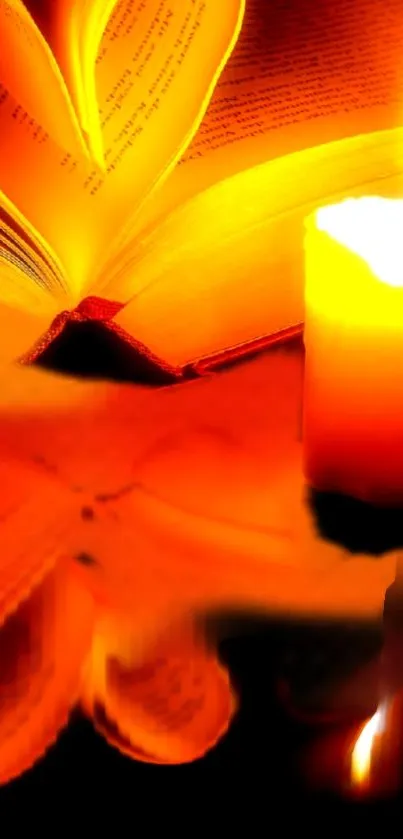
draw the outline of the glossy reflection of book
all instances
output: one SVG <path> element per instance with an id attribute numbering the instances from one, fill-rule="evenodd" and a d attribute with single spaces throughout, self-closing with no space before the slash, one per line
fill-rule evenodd
<path id="1" fill-rule="evenodd" d="M 186 762 L 200 757 L 224 734 L 238 707 L 237 685 L 203 628 L 206 616 L 236 612 L 289 620 L 381 621 L 385 590 L 394 578 L 397 552 L 387 551 L 380 556 L 352 551 L 321 536 L 308 502 L 302 469 L 301 424 L 303 357 L 300 345 L 288 343 L 198 380 L 163 388 L 70 378 L 16 363 L 0 366 L 0 506 L 2 551 L 0 561 L 0 782 L 17 776 L 49 747 L 77 701 L 111 743 L 138 760 L 165 763 Z"/>

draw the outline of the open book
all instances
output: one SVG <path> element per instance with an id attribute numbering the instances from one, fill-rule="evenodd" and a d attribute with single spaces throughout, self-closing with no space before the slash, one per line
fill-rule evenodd
<path id="1" fill-rule="evenodd" d="M 33 358 L 53 341 L 69 319 L 99 318 L 120 335 L 177 370 L 234 348 L 239 352 L 280 333 L 297 330 L 303 318 L 303 217 L 317 205 L 350 194 L 402 194 L 403 188 L 403 14 L 402 0 L 253 0 L 3 0 L 0 6 L 0 324 L 3 342 L 16 357 L 34 345 Z"/>

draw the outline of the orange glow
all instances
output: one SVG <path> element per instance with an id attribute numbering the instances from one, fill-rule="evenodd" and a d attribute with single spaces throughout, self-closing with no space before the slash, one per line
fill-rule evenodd
<path id="1" fill-rule="evenodd" d="M 218 662 L 214 653 L 208 650 L 204 640 L 197 636 L 190 623 L 165 631 L 163 637 L 152 638 L 145 644 L 145 636 L 140 640 L 127 616 L 105 611 L 97 629 L 83 689 L 82 704 L 104 736 L 124 753 L 138 760 L 163 764 L 171 764 L 189 762 L 205 754 L 226 731 L 234 713 L 236 706 L 227 672 Z"/>
<path id="2" fill-rule="evenodd" d="M 28 675 L 31 693 L 41 698 L 32 717 L 20 712 L 26 723 L 8 739 L 0 739 L 0 778 L 13 777 L 35 760 L 55 739 L 69 709 L 79 698 L 76 686 L 81 676 L 83 707 L 112 743 L 137 759 L 169 763 L 188 761 L 206 752 L 225 731 L 236 708 L 228 674 L 201 635 L 193 635 L 195 616 L 222 609 L 311 616 L 380 617 L 386 588 L 395 577 L 395 558 L 392 554 L 375 562 L 367 556 L 356 557 L 320 538 L 304 500 L 299 433 L 302 361 L 298 350 L 277 350 L 226 372 L 175 387 L 156 389 L 71 380 L 20 366 L 0 367 L 0 437 L 2 544 L 0 563 L 0 637 L 15 638 L 9 620 L 27 603 L 33 663 Z M 62 585 L 66 595 L 55 615 L 50 597 L 45 617 L 35 606 L 39 585 L 44 593 L 59 572 L 71 581 Z M 20 650 L 16 639 L 0 648 L 0 700 L 2 671 L 9 682 L 10 660 Z M 12 684 L 3 699 L 15 702 L 10 720 L 17 719 L 23 699 Z M 16 743 L 21 757 L 11 766 L 8 758 Z M 54 722 L 43 728 L 44 713 Z M 52 656 L 61 660 L 52 672 Z"/>
<path id="3" fill-rule="evenodd" d="M 354 785 L 361 786 L 368 784 L 370 778 L 371 762 L 375 740 L 384 731 L 385 717 L 385 712 L 384 708 L 379 708 L 376 712 L 364 726 L 355 743 L 352 754 L 351 763 L 351 778 Z"/>
<path id="4" fill-rule="evenodd" d="M 174 3 L 103 0 L 46 0 L 38 22 L 29 14 L 29 0 L 0 0 L 0 121 L 0 337 L 7 350 L 0 349 L 0 785 L 24 772 L 51 746 L 77 703 L 112 744 L 135 759 L 170 765 L 204 756 L 226 731 L 238 706 L 228 671 L 200 627 L 202 616 L 222 610 L 288 615 L 372 618 L 381 614 L 385 588 L 394 577 L 395 559 L 391 554 L 375 562 L 322 540 L 306 501 L 303 477 L 300 417 L 303 360 L 300 350 L 282 349 L 214 376 L 159 389 L 73 380 L 5 363 L 26 350 L 58 313 L 71 308 L 92 288 L 123 300 L 136 295 L 139 315 L 150 323 L 140 292 L 153 282 L 151 267 L 136 271 L 135 262 L 150 248 L 151 261 L 189 295 L 182 308 L 168 289 L 172 310 L 158 309 L 165 320 L 192 328 L 185 311 L 192 304 L 202 336 L 210 329 L 207 351 L 241 340 L 229 319 L 226 333 L 224 308 L 235 307 L 235 273 L 225 255 L 215 261 L 215 273 L 232 278 L 232 289 L 222 283 L 218 298 L 219 317 L 213 322 L 210 297 L 202 303 L 200 290 L 217 241 L 226 241 L 233 261 L 248 265 L 268 290 L 267 262 L 260 255 L 277 239 L 281 258 L 273 261 L 270 276 L 280 276 L 279 265 L 290 264 L 289 230 L 299 228 L 301 216 L 288 216 L 297 195 L 290 172 L 302 169 L 301 158 L 267 170 L 264 184 L 261 170 L 248 175 L 249 196 L 243 178 L 221 192 L 221 211 L 212 192 L 202 204 L 161 228 L 158 253 L 146 230 L 138 240 L 133 231 L 145 203 L 173 170 L 197 131 L 241 29 L 246 0 L 178 0 Z M 267 326 L 262 296 L 254 297 L 247 317 L 244 276 L 239 277 L 237 311 L 249 337 Z M 349 188 L 352 173 L 342 165 L 329 177 L 314 179 L 309 201 L 317 204 L 317 189 Z M 240 136 L 226 127 L 226 110 L 216 106 L 218 138 L 201 147 L 210 154 L 222 131 L 230 143 L 221 149 L 239 173 L 229 148 Z M 271 315 L 279 329 L 292 310 L 290 297 L 282 286 Z M 181 278 L 172 255 L 174 246 L 183 270 L 186 227 L 200 274 L 189 263 Z M 316 152 L 310 151 L 297 202 L 300 214 L 313 168 L 319 172 Z M 368 172 L 379 172 L 378 140 L 366 144 Z M 170 351 L 204 353 L 195 327 L 193 350 L 179 337 Z M 268 238 L 262 225 L 272 210 L 282 220 Z M 239 131 L 249 130 L 242 113 L 229 109 Z M 239 83 L 235 75 L 223 97 L 231 103 Z M 391 137 L 383 138 L 386 161 L 392 156 Z M 212 209 L 223 218 L 211 234 Z M 267 146 L 263 128 L 257 130 L 252 138 Z M 326 152 L 320 151 L 321 171 L 329 170 Z M 356 161 L 362 156 L 362 145 L 352 141 Z M 245 226 L 242 246 L 234 221 Z M 269 205 L 258 200 L 264 187 Z M 200 183 L 198 175 L 190 175 L 188 184 Z M 245 51 L 241 50 L 242 75 L 245 71 Z M 216 164 L 205 168 L 208 181 Z M 346 156 L 339 145 L 334 159 Z"/>
<path id="5" fill-rule="evenodd" d="M 375 278 L 388 285 L 395 287 L 403 286 L 403 245 L 401 233 L 403 225 L 403 200 L 391 200 L 381 197 L 372 196 L 358 199 L 348 199 L 340 203 L 319 209 L 316 215 L 317 228 L 361 258 L 368 264 Z M 364 317 L 368 317 L 369 311 L 367 294 L 359 300 Z M 365 290 L 355 281 L 349 286 L 354 298 Z M 351 277 L 342 276 L 338 279 L 342 282 L 350 281 Z M 324 294 L 328 284 L 324 283 Z"/>
<path id="6" fill-rule="evenodd" d="M 400 369 L 403 352 L 403 304 L 402 245 L 403 201 L 368 197 L 348 200 L 319 210 L 308 220 L 305 248 L 306 255 L 305 322 L 306 366 L 304 408 L 305 473 L 308 481 L 318 489 L 343 492 L 369 502 L 399 506 L 403 499 L 403 390 L 400 377 Z"/>
<path id="7" fill-rule="evenodd" d="M 45 38 L 35 23 L 22 0 L 2 0 L 0 7 L 0 77 L 3 84 L 15 97 L 19 107 L 19 119 L 25 110 L 37 121 L 44 131 L 48 131 L 61 148 L 77 156 L 86 155 L 86 148 L 77 117 L 73 108 L 69 92 L 51 49 Z"/>
<path id="8" fill-rule="evenodd" d="M 5 35 L 0 52 L 0 71 L 6 43 L 5 61 L 10 60 L 10 94 L 1 101 L 0 162 L 0 204 L 4 194 L 46 241 L 46 250 L 56 254 L 63 266 L 62 287 L 71 293 L 69 305 L 84 296 L 90 286 L 94 288 L 99 271 L 108 257 L 115 258 L 123 232 L 131 229 L 132 219 L 153 187 L 171 171 L 197 131 L 223 69 L 237 41 L 244 13 L 245 0 L 229 0 L 217 7 L 215 0 L 180 0 L 170 12 L 165 28 L 159 18 L 158 2 L 148 2 L 135 13 L 130 2 L 106 0 L 84 3 L 63 2 L 47 4 L 51 12 L 48 24 L 52 51 L 35 26 L 21 0 L 7 0 L 7 5 L 22 7 L 38 42 L 38 55 L 29 53 L 26 76 L 9 56 L 25 56 L 6 30 L 0 3 L 0 39 Z M 78 123 L 83 140 L 81 152 L 73 149 L 71 135 Z M 147 37 L 162 29 L 148 53 L 144 48 Z M 19 103 L 21 87 L 26 93 L 17 121 L 13 115 Z M 104 27 L 114 5 L 116 14 L 111 30 Z M 29 122 L 27 115 L 41 118 L 38 126 Z M 105 158 L 106 169 L 103 173 L 93 162 L 102 163 Z M 35 111 L 27 100 L 28 91 L 35 100 Z M 54 54 L 61 64 L 56 78 Z M 51 123 L 48 137 L 40 125 Z M 92 161 L 85 156 L 86 146 L 92 153 Z M 66 138 L 64 147 L 60 140 L 60 132 Z M 70 132 L 62 126 L 70 120 Z M 46 107 L 47 120 L 40 115 Z"/>

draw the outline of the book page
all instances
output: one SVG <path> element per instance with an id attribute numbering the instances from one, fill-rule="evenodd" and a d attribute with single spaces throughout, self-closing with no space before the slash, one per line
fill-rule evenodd
<path id="1" fill-rule="evenodd" d="M 75 154 L 85 154 L 85 147 L 77 119 L 64 81 L 50 49 L 43 36 L 21 0 L 3 0 L 0 4 L 0 80 L 27 111 L 31 117 L 36 119 L 61 147 Z"/>
<path id="2" fill-rule="evenodd" d="M 105 197 L 115 195 L 122 209 L 133 205 L 133 197 L 139 202 L 173 167 L 195 134 L 205 112 L 220 74 L 236 42 L 243 18 L 245 0 L 226 0 L 218 6 L 215 0 L 156 0 L 152 3 L 141 0 L 120 0 L 109 21 L 98 53 L 96 78 L 105 156 L 106 178 L 100 178 L 96 172 L 90 188 L 95 195 L 100 189 Z M 122 222 L 127 221 L 127 211 L 120 216 L 121 240 L 125 237 Z M 135 196 L 128 198 L 127 183 L 132 185 Z"/>
<path id="3" fill-rule="evenodd" d="M 56 3 L 52 0 L 26 0 L 26 5 L 52 49 L 67 85 L 82 128 L 85 134 L 93 160 L 103 167 L 103 144 L 97 98 L 95 71 L 96 58 L 101 40 L 108 20 L 117 0 L 60 0 Z"/>
<path id="4" fill-rule="evenodd" d="M 53 319 L 63 307 L 63 300 L 60 296 L 61 287 L 55 266 L 51 263 L 36 242 L 29 237 L 24 229 L 0 206 L 0 336 L 0 364 L 7 360 L 15 360 L 27 352 L 47 330 Z"/>
<path id="5" fill-rule="evenodd" d="M 53 318 L 57 312 L 49 308 L 39 306 L 35 308 L 39 300 L 30 298 L 25 294 L 26 286 L 24 286 L 24 297 L 20 301 L 7 304 L 0 301 L 0 331 L 2 336 L 0 346 L 0 366 L 5 362 L 15 361 L 30 351 L 39 339 L 46 333 Z M 4 272 L 3 267 L 0 260 L 0 266 L 2 281 L 5 275 L 7 283 L 13 284 L 18 277 L 15 273 L 8 276 L 8 272 Z"/>
<path id="6" fill-rule="evenodd" d="M 379 195 L 397 197 L 403 195 L 403 128 L 344 139 L 318 148 L 308 149 L 259 165 L 216 184 L 179 207 L 137 242 L 120 273 L 113 277 L 113 287 L 124 298 L 132 287 L 132 299 L 114 318 L 115 322 L 165 360 L 180 365 L 295 327 L 304 321 L 304 219 L 324 203 L 333 203 L 353 195 Z"/>
<path id="7" fill-rule="evenodd" d="M 143 228 L 178 204 L 217 181 L 270 159 L 342 138 L 403 125 L 403 5 L 400 0 L 282 0 L 248 0 L 240 38 L 223 73 L 199 131 L 174 172 L 160 191 L 152 197 L 138 225 Z"/>
<path id="8" fill-rule="evenodd" d="M 43 128 L 32 120 L 4 86 L 0 90 L 0 188 L 43 237 L 62 262 L 69 277 L 73 293 L 79 300 L 106 254 L 106 244 L 110 245 L 165 169 L 173 166 L 177 157 L 190 141 L 204 113 L 218 77 L 237 37 L 243 13 L 243 0 L 225 0 L 218 9 L 216 0 L 158 0 L 152 3 L 141 0 L 120 0 L 109 22 L 102 40 L 97 61 L 96 78 L 106 163 L 106 173 L 91 168 L 84 159 L 62 153 Z"/>

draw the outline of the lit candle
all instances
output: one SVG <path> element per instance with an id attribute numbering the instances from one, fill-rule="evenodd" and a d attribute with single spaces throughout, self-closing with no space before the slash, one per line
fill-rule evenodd
<path id="1" fill-rule="evenodd" d="M 304 442 L 305 476 L 311 486 L 318 489 L 348 494 L 369 502 L 392 505 L 403 505 L 403 201 L 370 197 L 349 200 L 320 209 L 307 220 L 306 240 L 305 337 L 306 358 L 304 400 Z"/>

